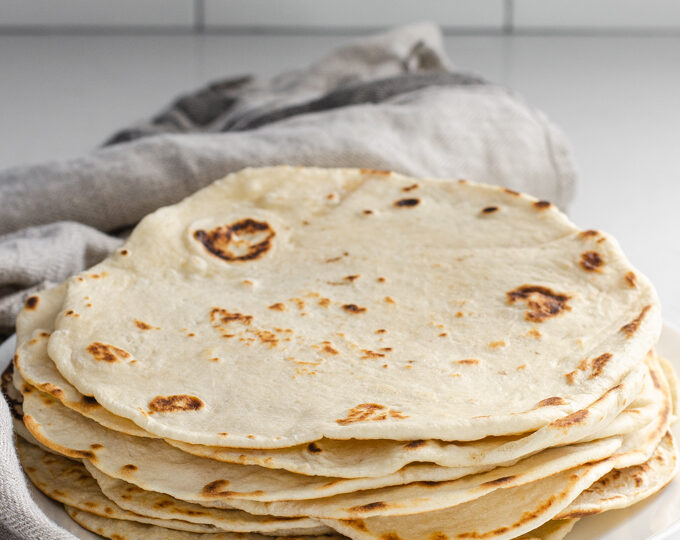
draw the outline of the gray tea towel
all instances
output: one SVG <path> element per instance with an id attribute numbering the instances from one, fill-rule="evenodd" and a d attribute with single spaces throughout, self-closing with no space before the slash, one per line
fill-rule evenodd
<path id="1" fill-rule="evenodd" d="M 563 135 L 540 113 L 506 90 L 475 76 L 454 69 L 446 56 L 438 28 L 430 24 L 415 24 L 354 42 L 335 51 L 304 70 L 287 72 L 266 82 L 245 76 L 218 82 L 182 98 L 152 118 L 114 134 L 102 148 L 80 158 L 21 167 L 0 171 L 0 332 L 10 333 L 23 300 L 28 293 L 59 281 L 101 259 L 121 241 L 114 235 L 132 226 L 146 214 L 163 205 L 174 203 L 214 180 L 243 167 L 281 164 L 388 169 L 415 176 L 462 178 L 507 186 L 552 201 L 565 210 L 574 192 L 575 174 Z M 19 538 L 73 538 L 54 524 L 34 505 L 19 470 L 11 441 L 11 426 L 8 408 L 0 402 L 0 521 Z"/>

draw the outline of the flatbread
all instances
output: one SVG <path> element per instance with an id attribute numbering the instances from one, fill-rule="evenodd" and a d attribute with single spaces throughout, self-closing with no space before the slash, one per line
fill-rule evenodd
<path id="1" fill-rule="evenodd" d="M 103 495 L 96 482 L 80 462 L 46 452 L 18 438 L 17 447 L 19 459 L 26 474 L 36 487 L 47 496 L 59 502 L 102 516 L 118 519 L 123 519 L 162 526 L 172 529 L 201 533 L 219 531 L 212 525 L 191 523 L 175 519 L 166 520 L 150 518 L 122 509 Z"/>
<path id="2" fill-rule="evenodd" d="M 615 469 L 597 481 L 587 489 L 563 511 L 556 517 L 559 519 L 569 519 L 578 518 L 611 510 L 629 507 L 655 494 L 672 480 L 678 472 L 678 454 L 672 434 L 668 431 L 653 454 L 646 462 L 623 469 Z"/>
<path id="3" fill-rule="evenodd" d="M 165 494 L 143 490 L 133 484 L 107 476 L 85 460 L 84 465 L 96 481 L 104 495 L 123 508 L 136 513 L 161 519 L 181 519 L 186 521 L 209 524 L 233 532 L 256 532 L 268 535 L 314 535 L 329 533 L 329 528 L 312 519 L 304 517 L 292 518 L 280 518 L 272 516 L 257 516 L 237 510 L 210 508 L 179 500 Z"/>
<path id="4" fill-rule="evenodd" d="M 281 537 L 265 536 L 258 534 L 223 532 L 219 533 L 208 533 L 202 534 L 173 530 L 152 525 L 148 525 L 131 521 L 106 518 L 68 506 L 64 507 L 71 518 L 84 528 L 102 536 L 115 540 L 130 538 L 149 540 L 328 540 L 345 538 L 339 535 L 307 536 L 285 536 Z"/>
<path id="5" fill-rule="evenodd" d="M 495 187 L 358 170 L 278 167 L 246 170 L 216 182 L 174 206 L 161 209 L 143 219 L 122 248 L 99 265 L 69 280 L 67 295 L 47 349 L 63 376 L 84 395 L 93 396 L 103 407 L 156 435 L 194 444 L 250 448 L 282 448 L 322 439 L 469 440 L 531 432 L 587 406 L 620 381 L 658 340 L 662 322 L 656 294 L 647 279 L 632 269 L 613 238 L 594 231 L 580 231 L 551 204 Z M 511 398 L 497 388 L 524 389 Z"/>
<path id="6" fill-rule="evenodd" d="M 551 446 L 627 433 L 644 425 L 657 414 L 656 407 L 640 398 L 639 390 L 644 380 L 633 371 L 626 376 L 626 385 L 619 385 L 590 407 L 589 419 L 564 429 L 555 430 L 547 427 L 534 433 L 507 437 L 492 437 L 479 441 L 458 443 L 429 440 L 403 442 L 383 439 L 375 441 L 356 440 L 340 441 L 328 439 L 284 449 L 259 450 L 195 445 L 170 440 L 166 442 L 188 453 L 220 461 L 271 468 L 282 468 L 300 474 L 349 478 L 386 476 L 413 462 L 429 462 L 446 467 L 486 467 L 507 464 Z M 28 382 L 58 399 L 61 403 L 108 428 L 131 435 L 155 437 L 126 419 L 111 414 L 92 399 L 84 396 L 62 377 L 47 354 L 47 341 L 53 325 L 48 328 L 32 328 L 30 319 L 25 318 L 23 325 L 28 341 L 19 344 L 15 360 L 18 370 Z M 63 300 L 63 289 L 56 288 L 41 293 L 35 312 L 50 310 L 55 317 Z M 633 400 L 635 406 L 622 412 Z M 33 317 L 44 320 L 44 314 Z"/>

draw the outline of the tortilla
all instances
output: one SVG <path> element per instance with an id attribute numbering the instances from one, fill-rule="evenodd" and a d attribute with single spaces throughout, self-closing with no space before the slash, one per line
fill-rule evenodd
<path id="1" fill-rule="evenodd" d="M 84 395 L 93 396 L 104 408 L 157 435 L 192 444 L 250 448 L 282 448 L 323 439 L 468 440 L 530 432 L 584 408 L 618 383 L 658 340 L 662 322 L 656 294 L 647 279 L 632 268 L 613 238 L 594 231 L 581 231 L 551 204 L 491 186 L 357 170 L 279 167 L 245 170 L 216 182 L 174 206 L 162 208 L 142 220 L 123 247 L 99 265 L 69 280 L 66 298 L 47 348 L 60 373 Z M 523 388 L 511 398 L 497 388 Z"/>

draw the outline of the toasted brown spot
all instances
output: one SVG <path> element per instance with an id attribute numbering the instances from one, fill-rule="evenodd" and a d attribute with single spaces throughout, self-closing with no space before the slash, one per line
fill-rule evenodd
<path id="1" fill-rule="evenodd" d="M 458 318 L 460 318 L 464 316 L 464 314 L 463 313 L 459 311 L 454 315 Z"/>
<path id="2" fill-rule="evenodd" d="M 586 419 L 588 415 L 588 410 L 584 409 L 575 412 L 563 418 L 553 421 L 550 425 L 557 428 L 565 428 L 580 423 Z"/>
<path id="3" fill-rule="evenodd" d="M 621 327 L 621 331 L 629 338 L 633 336 L 638 329 L 643 319 L 647 312 L 651 309 L 650 305 L 645 306 L 637 317 L 629 323 Z"/>
<path id="4" fill-rule="evenodd" d="M 96 443 L 92 444 L 90 446 L 91 449 L 96 450 L 103 448 L 103 445 Z"/>
<path id="5" fill-rule="evenodd" d="M 482 209 L 482 213 L 488 214 L 496 212 L 499 208 L 496 206 L 490 206 Z"/>
<path id="6" fill-rule="evenodd" d="M 139 469 L 138 468 L 138 467 L 132 464 L 127 464 L 121 467 L 121 469 L 122 472 L 133 472 Z"/>
<path id="7" fill-rule="evenodd" d="M 395 202 L 394 205 L 396 207 L 414 207 L 420 204 L 420 200 L 416 198 L 408 198 L 406 199 L 402 199 Z"/>
<path id="8" fill-rule="evenodd" d="M 158 396 L 152 399 L 149 403 L 149 411 L 160 412 L 193 411 L 201 409 L 204 404 L 200 398 L 189 395 L 172 395 L 170 396 Z"/>
<path id="9" fill-rule="evenodd" d="M 506 345 L 506 342 L 501 340 L 502 341 L 495 341 L 488 344 L 488 347 L 493 348 L 497 348 L 502 347 Z"/>
<path id="10" fill-rule="evenodd" d="M 567 403 L 566 402 L 563 398 L 559 397 L 550 397 L 540 401 L 536 406 L 537 407 L 552 406 L 564 405 Z"/>
<path id="11" fill-rule="evenodd" d="M 307 447 L 307 450 L 312 453 L 318 453 L 322 452 L 322 450 L 316 443 L 312 442 L 313 443 L 309 443 Z"/>
<path id="12" fill-rule="evenodd" d="M 385 502 L 379 501 L 369 503 L 362 505 L 349 508 L 349 512 L 360 513 L 375 510 L 387 508 L 389 506 Z"/>
<path id="13" fill-rule="evenodd" d="M 80 400 L 83 405 L 90 407 L 96 407 L 100 406 L 97 400 L 93 397 L 84 395 Z"/>
<path id="14" fill-rule="evenodd" d="M 353 519 L 351 520 L 343 520 L 343 523 L 355 529 L 366 532 L 368 530 L 364 521 L 365 520 L 357 519 Z"/>
<path id="15" fill-rule="evenodd" d="M 565 311 L 571 310 L 571 307 L 567 303 L 570 297 L 562 293 L 557 293 L 546 287 L 535 285 L 523 285 L 515 289 L 506 293 L 507 301 L 512 304 L 519 300 L 525 300 L 529 309 L 525 312 L 525 319 L 534 322 L 543 322 L 547 319 L 558 315 Z"/>
<path id="16" fill-rule="evenodd" d="M 366 210 L 363 210 L 363 214 L 368 215 L 370 215 L 374 213 L 373 210 L 368 209 L 364 209 Z"/>
<path id="17" fill-rule="evenodd" d="M 505 188 L 505 187 L 501 190 L 508 194 L 515 196 L 519 196 L 520 194 L 520 193 L 516 191 L 509 188 Z"/>
<path id="18" fill-rule="evenodd" d="M 599 231 L 595 230 L 584 230 L 586 231 L 582 231 L 579 233 L 579 237 L 584 239 L 586 238 L 598 236 L 600 234 Z"/>
<path id="19" fill-rule="evenodd" d="M 359 278 L 361 276 L 359 275 L 349 275 L 342 278 L 346 281 L 352 282 Z"/>
<path id="20" fill-rule="evenodd" d="M 626 272 L 625 279 L 626 281 L 630 287 L 635 288 L 636 286 L 637 279 L 635 273 L 631 271 L 630 270 L 627 274 Z"/>
<path id="21" fill-rule="evenodd" d="M 210 318 L 211 322 L 215 323 L 228 324 L 232 322 L 238 322 L 246 325 L 250 325 L 254 317 L 250 315 L 245 315 L 237 312 L 231 313 L 224 309 L 215 307 L 210 311 Z"/>
<path id="22" fill-rule="evenodd" d="M 548 201 L 542 200 L 541 200 L 534 202 L 533 205 L 536 209 L 543 210 L 548 208 L 552 206 L 552 204 Z"/>
<path id="23" fill-rule="evenodd" d="M 384 299 L 385 302 L 388 303 L 394 304 L 395 302 L 390 296 L 386 296 Z"/>
<path id="24" fill-rule="evenodd" d="M 284 311 L 286 308 L 285 304 L 278 302 L 267 307 L 271 310 Z"/>
<path id="25" fill-rule="evenodd" d="M 37 296 L 30 296 L 26 299 L 25 304 L 25 309 L 30 310 L 34 310 L 36 309 L 39 302 L 39 297 Z"/>
<path id="26" fill-rule="evenodd" d="M 331 301 L 330 299 L 324 297 L 324 298 L 319 299 L 318 304 L 323 307 L 327 307 L 330 305 Z"/>
<path id="27" fill-rule="evenodd" d="M 322 351 L 327 353 L 330 354 L 335 355 L 339 354 L 339 351 L 334 348 L 328 343 L 324 343 L 322 349 Z"/>
<path id="28" fill-rule="evenodd" d="M 409 192 L 416 189 L 420 187 L 418 183 L 403 187 L 402 190 L 404 192 Z"/>
<path id="29" fill-rule="evenodd" d="M 371 403 L 364 403 L 358 405 L 350 410 L 345 418 L 337 419 L 336 422 L 341 425 L 348 425 L 354 423 L 366 421 L 381 421 L 385 420 L 389 417 L 397 419 L 409 418 L 403 415 L 400 411 L 389 409 L 382 405 Z"/>
<path id="30" fill-rule="evenodd" d="M 587 271 L 601 272 L 601 268 L 604 264 L 604 261 L 600 254 L 594 251 L 588 251 L 581 254 L 581 258 L 580 263 L 581 267 Z"/>
<path id="31" fill-rule="evenodd" d="M 445 534 L 441 532 L 436 532 L 431 534 L 428 540 L 449 540 L 449 537 Z"/>
<path id="32" fill-rule="evenodd" d="M 460 360 L 454 362 L 457 364 L 468 365 L 474 365 L 479 363 L 479 360 L 477 359 L 464 359 Z"/>
<path id="33" fill-rule="evenodd" d="M 137 327 L 138 328 L 142 330 L 151 330 L 153 327 L 147 323 L 144 322 L 134 318 L 134 322 Z"/>
<path id="34" fill-rule="evenodd" d="M 59 398 L 63 394 L 63 390 L 52 384 L 52 383 L 47 382 L 43 383 L 37 385 L 40 389 L 49 394 L 55 397 Z"/>
<path id="35" fill-rule="evenodd" d="M 239 262 L 253 260 L 258 258 L 271 249 L 272 241 L 276 234 L 268 223 L 250 218 L 246 218 L 231 224 L 217 227 L 209 231 L 199 230 L 194 232 L 194 238 L 203 244 L 208 252 L 224 260 L 232 262 Z"/>
<path id="36" fill-rule="evenodd" d="M 378 277 L 376 282 L 383 283 L 387 280 L 383 277 Z"/>
<path id="37" fill-rule="evenodd" d="M 427 443 L 423 440 L 413 440 L 404 445 L 404 449 L 415 449 L 425 445 Z"/>
<path id="38" fill-rule="evenodd" d="M 126 256 L 130 253 L 129 252 L 127 249 L 123 249 L 119 251 L 120 255 L 125 256 Z"/>
<path id="39" fill-rule="evenodd" d="M 438 336 L 441 337 L 446 337 L 449 335 L 445 332 L 440 333 Z"/>
<path id="40" fill-rule="evenodd" d="M 602 372 L 606 364 L 612 357 L 612 353 L 605 353 L 592 360 L 591 365 L 592 370 L 589 379 L 599 376 Z"/>
<path id="41" fill-rule="evenodd" d="M 373 359 L 382 358 L 386 356 L 384 353 L 374 351 L 367 349 L 362 349 L 361 352 L 363 353 L 361 358 L 364 359 Z"/>
<path id="42" fill-rule="evenodd" d="M 344 304 L 341 308 L 350 313 L 356 313 L 354 314 L 362 313 L 367 311 L 367 309 L 363 307 L 361 307 L 355 304 Z"/>
<path id="43" fill-rule="evenodd" d="M 391 175 L 391 171 L 374 169 L 368 168 L 361 168 L 359 173 L 365 174 L 383 176 L 387 176 Z"/>
<path id="44" fill-rule="evenodd" d="M 377 334 L 383 334 L 387 332 L 387 330 L 385 329 L 379 329 L 374 332 Z"/>
<path id="45" fill-rule="evenodd" d="M 402 540 L 402 539 L 397 533 L 393 532 L 389 532 L 382 535 L 381 534 L 380 540 Z"/>
<path id="46" fill-rule="evenodd" d="M 510 476 L 506 476 L 498 478 L 494 480 L 489 481 L 482 484 L 484 486 L 495 487 L 500 486 L 506 484 L 510 482 L 516 478 L 516 475 L 512 475 Z"/>
<path id="47" fill-rule="evenodd" d="M 202 493 L 206 495 L 214 495 L 222 493 L 223 491 L 230 483 L 229 481 L 223 479 L 219 479 L 205 485 L 202 490 Z"/>
<path id="48" fill-rule="evenodd" d="M 113 363 L 121 359 L 126 359 L 130 357 L 130 354 L 126 351 L 117 347 L 99 342 L 94 342 L 85 349 L 93 356 L 95 360 Z"/>

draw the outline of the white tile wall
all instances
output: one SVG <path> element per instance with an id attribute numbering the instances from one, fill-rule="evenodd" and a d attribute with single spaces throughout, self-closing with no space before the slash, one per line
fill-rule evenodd
<path id="1" fill-rule="evenodd" d="M 0 27 L 76 27 L 91 26 L 95 27 L 110 26 L 179 27 L 192 28 L 194 21 L 194 4 L 192 0 L 0 0 Z"/>
<path id="2" fill-rule="evenodd" d="M 265 0 L 205 0 L 205 21 L 207 27 L 226 27 L 305 28 L 309 27 L 332 28 L 354 28 L 381 27 L 429 19 L 447 27 L 456 27 L 501 29 L 503 19 L 503 0 L 288 0 L 281 1 Z"/>
<path id="3" fill-rule="evenodd" d="M 514 0 L 514 25 L 515 29 L 617 29 L 680 29 L 680 2 L 676 0 Z"/>

